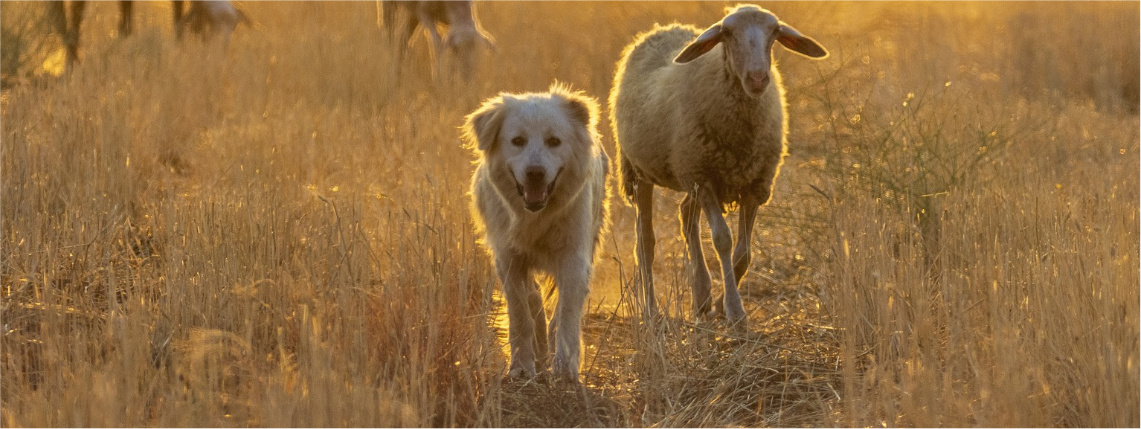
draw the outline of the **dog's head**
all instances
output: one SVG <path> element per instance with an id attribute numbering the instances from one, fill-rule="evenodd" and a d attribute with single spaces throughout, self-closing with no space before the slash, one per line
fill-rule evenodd
<path id="1" fill-rule="evenodd" d="M 490 172 L 493 182 L 502 195 L 510 199 L 515 195 L 522 206 L 533 213 L 549 205 L 552 195 L 559 194 L 559 188 L 581 187 L 592 156 L 596 150 L 597 100 L 555 83 L 547 93 L 508 94 L 504 93 L 485 101 L 481 107 L 467 116 L 464 131 L 467 144 L 480 153 Z"/>

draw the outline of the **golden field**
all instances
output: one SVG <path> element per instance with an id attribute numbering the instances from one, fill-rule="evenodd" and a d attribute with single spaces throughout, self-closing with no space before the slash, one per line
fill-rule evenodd
<path id="1" fill-rule="evenodd" d="M 372 2 L 244 2 L 254 27 L 239 27 L 228 50 L 173 38 L 168 2 L 137 5 L 134 36 L 119 39 L 115 4 L 89 5 L 79 63 L 57 77 L 60 41 L 43 23 L 43 3 L 6 1 L 0 6 L 4 81 L 0 120 L 0 425 L 22 426 L 1141 426 L 1139 395 L 1139 209 L 1139 12 L 1137 3 L 812 3 L 761 3 L 832 52 L 817 62 L 775 48 L 788 96 L 790 151 L 770 204 L 759 211 L 752 268 L 742 287 L 751 326 L 739 334 L 716 322 L 692 322 L 676 210 L 681 194 L 658 191 L 658 294 L 670 316 L 661 326 L 640 325 L 626 294 L 634 268 L 633 209 L 617 197 L 592 285 L 581 387 L 506 380 L 503 304 L 487 253 L 475 243 L 467 193 L 474 155 L 458 141 L 463 116 L 498 91 L 541 91 L 556 79 L 605 101 L 622 47 L 654 23 L 683 22 L 704 27 L 720 19 L 725 2 L 479 2 L 476 13 L 498 44 L 469 83 L 431 72 L 426 40 L 418 35 L 408 64 L 395 64 Z M 604 145 L 614 154 L 609 124 L 602 120 Z"/>

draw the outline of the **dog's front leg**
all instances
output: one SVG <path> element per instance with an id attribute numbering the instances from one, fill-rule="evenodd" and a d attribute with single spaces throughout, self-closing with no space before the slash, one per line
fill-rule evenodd
<path id="1" fill-rule="evenodd" d="M 564 258 L 555 275 L 555 280 L 559 293 L 554 316 L 552 321 L 558 327 L 554 330 L 554 338 L 549 339 L 555 343 L 555 353 L 552 369 L 556 377 L 577 381 L 580 369 L 581 353 L 581 325 L 585 302 L 589 291 L 589 281 L 592 268 L 591 261 L 585 258 L 586 252 L 579 252 L 579 255 Z"/>
<path id="2" fill-rule="evenodd" d="M 508 376 L 515 378 L 522 377 L 532 378 L 536 376 L 535 357 L 535 321 L 529 300 L 535 286 L 530 277 L 530 270 L 523 258 L 512 256 L 497 258 L 497 270 L 504 288 L 508 308 L 509 328 L 508 336 L 511 352 L 511 362 Z"/>

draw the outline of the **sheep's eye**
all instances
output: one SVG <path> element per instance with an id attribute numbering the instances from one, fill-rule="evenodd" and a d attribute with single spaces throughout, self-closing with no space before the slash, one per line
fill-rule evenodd
<path id="1" fill-rule="evenodd" d="M 520 136 L 517 136 L 511 140 L 511 143 L 516 146 L 524 146 L 526 143 L 526 139 Z"/>
<path id="2" fill-rule="evenodd" d="M 551 137 L 546 140 L 546 144 L 551 147 L 556 147 L 560 145 L 561 144 L 561 140 L 559 138 L 555 137 Z"/>

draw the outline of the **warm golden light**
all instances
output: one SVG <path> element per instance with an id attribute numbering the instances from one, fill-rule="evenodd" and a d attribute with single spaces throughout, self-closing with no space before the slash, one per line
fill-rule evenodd
<path id="1" fill-rule="evenodd" d="M 120 36 L 120 2 L 87 2 L 76 60 L 69 61 L 46 2 L 3 1 L 0 14 L 0 416 L 2 426 L 542 427 L 985 426 L 992 427 L 1139 426 L 1141 299 L 1141 136 L 1138 2 L 774 2 L 758 3 L 829 50 L 819 62 L 775 46 L 787 106 L 788 150 L 769 203 L 759 208 L 741 292 L 750 325 L 734 330 L 717 314 L 699 319 L 691 315 L 692 275 L 677 210 L 685 194 L 658 188 L 654 196 L 655 276 L 661 319 L 641 320 L 634 305 L 636 214 L 620 190 L 618 157 L 609 121 L 601 120 L 599 137 L 611 158 L 611 226 L 600 239 L 583 328 L 581 385 L 504 378 L 510 361 L 509 327 L 496 268 L 472 224 L 471 178 L 476 151 L 460 142 L 463 118 L 495 93 L 545 90 L 557 79 L 606 103 L 621 52 L 640 32 L 675 21 L 705 30 L 723 17 L 725 2 L 475 2 L 475 16 L 495 44 L 475 54 L 469 80 L 455 69 L 462 60 L 421 27 L 405 47 L 391 43 L 375 2 L 239 2 L 248 19 L 235 29 L 228 46 L 174 32 L 171 2 L 135 2 L 132 34 Z M 716 300 L 723 284 L 706 220 L 699 220 Z M 724 214 L 737 238 L 737 206 Z M 710 81 L 694 81 L 686 88 L 712 88 Z"/>

